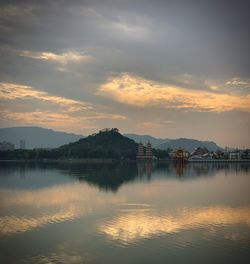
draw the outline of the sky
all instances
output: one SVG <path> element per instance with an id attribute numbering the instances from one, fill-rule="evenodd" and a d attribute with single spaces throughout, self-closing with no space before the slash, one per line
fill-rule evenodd
<path id="1" fill-rule="evenodd" d="M 6 1 L 0 0 L 0 127 L 27 126 L 39 126 L 56 130 L 87 135 L 106 127 L 117 127 L 123 133 L 149 134 L 156 137 L 169 138 L 177 138 L 182 137 L 214 141 L 221 146 L 240 147 L 250 147 L 250 33 L 249 1 L 195 0 L 150 1 L 116 0 L 65 1 L 61 0 L 28 1 L 24 0 Z"/>

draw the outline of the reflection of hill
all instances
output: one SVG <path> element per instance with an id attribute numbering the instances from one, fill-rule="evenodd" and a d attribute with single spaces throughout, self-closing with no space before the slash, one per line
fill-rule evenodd
<path id="1" fill-rule="evenodd" d="M 97 186 L 102 190 L 109 191 L 117 191 L 121 185 L 127 182 L 133 181 L 137 176 L 136 164 L 123 165 L 118 163 L 119 164 L 90 164 L 83 166 L 75 166 L 76 164 L 70 167 L 68 172 L 70 175 L 78 177 L 80 181 L 85 181 L 89 184 Z"/>
<path id="2" fill-rule="evenodd" d="M 243 172 L 248 173 L 250 169 L 250 164 L 244 163 L 192 163 L 183 164 L 161 163 L 134 163 L 124 164 L 120 163 L 106 164 L 92 164 L 70 163 L 0 163 L 0 170 L 1 174 L 0 181 L 1 185 L 4 186 L 4 177 L 13 177 L 13 186 L 16 186 L 16 177 L 22 179 L 26 178 L 30 183 L 31 188 L 41 188 L 55 184 L 69 182 L 71 178 L 67 177 L 62 177 L 62 175 L 77 178 L 81 181 L 97 187 L 101 190 L 108 191 L 117 191 L 123 184 L 137 180 L 142 181 L 150 181 L 154 179 L 161 178 L 166 180 L 170 178 L 185 180 L 189 180 L 201 177 L 211 177 L 216 175 L 221 171 L 226 174 L 228 172 Z M 19 181 L 18 188 L 22 187 L 22 181 Z M 27 189 L 27 182 L 24 184 Z M 10 180 L 7 184 L 11 184 Z"/>

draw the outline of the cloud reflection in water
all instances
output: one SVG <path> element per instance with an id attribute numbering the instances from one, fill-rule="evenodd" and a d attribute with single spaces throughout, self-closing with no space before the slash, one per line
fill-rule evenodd
<path id="1" fill-rule="evenodd" d="M 6 235 L 25 232 L 50 224 L 73 220 L 90 213 L 94 210 L 100 210 L 106 201 L 96 195 L 97 190 L 94 188 L 86 187 L 85 185 L 71 184 L 66 184 L 45 188 L 38 190 L 12 190 L 4 189 L 0 190 L 0 195 L 1 201 L 0 210 L 7 210 L 11 209 L 12 213 L 9 215 L 0 216 L 0 235 Z M 107 200 L 110 203 L 122 202 L 121 198 L 111 197 Z M 23 212 L 28 212 L 28 215 L 23 213 L 19 215 L 17 208 L 23 208 Z M 95 197 L 94 200 L 90 197 Z"/>
<path id="2" fill-rule="evenodd" d="M 120 241 L 122 244 L 127 245 L 135 242 L 141 239 L 148 238 L 159 235 L 168 234 L 173 234 L 192 229 L 208 229 L 226 226 L 231 226 L 241 224 L 250 226 L 250 207 L 242 207 L 238 208 L 228 207 L 221 207 L 200 208 L 185 208 L 181 210 L 177 210 L 176 213 L 170 213 L 160 214 L 152 213 L 152 211 L 139 210 L 135 210 L 131 213 L 125 213 L 120 215 L 112 220 L 108 221 L 99 225 L 100 232 L 106 235 L 111 240 Z M 233 239 L 237 239 L 236 235 Z"/>

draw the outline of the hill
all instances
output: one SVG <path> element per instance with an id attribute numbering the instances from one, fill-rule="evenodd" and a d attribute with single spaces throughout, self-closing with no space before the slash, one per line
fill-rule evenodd
<path id="1" fill-rule="evenodd" d="M 56 150 L 59 156 L 62 156 L 74 158 L 118 158 L 135 159 L 137 153 L 137 149 L 138 145 L 133 140 L 126 137 L 120 134 L 116 128 L 111 129 L 106 129 L 99 131 L 99 133 L 91 135 L 76 142 L 61 146 L 61 147 Z"/>
<path id="2" fill-rule="evenodd" d="M 196 148 L 200 147 L 202 148 L 206 148 L 210 151 L 222 150 L 223 149 L 216 144 L 216 143 L 209 141 L 202 141 L 191 139 L 181 138 L 179 139 L 175 139 L 169 140 L 169 141 L 159 145 L 155 148 L 164 149 L 166 149 L 171 148 L 169 149 L 183 148 L 190 152 L 191 152 Z"/>
<path id="3" fill-rule="evenodd" d="M 27 149 L 40 148 L 56 148 L 62 145 L 72 142 L 76 141 L 83 137 L 82 135 L 78 135 L 71 133 L 60 132 L 49 129 L 38 127 L 12 127 L 8 128 L 0 128 L 0 141 L 7 141 L 15 144 L 15 148 L 19 149 L 19 142 L 21 139 L 25 140 L 26 146 Z"/>

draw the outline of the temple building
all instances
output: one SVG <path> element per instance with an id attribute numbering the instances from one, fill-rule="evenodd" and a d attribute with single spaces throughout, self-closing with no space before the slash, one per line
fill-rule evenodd
<path id="1" fill-rule="evenodd" d="M 140 142 L 138 145 L 138 152 L 136 158 L 139 159 L 144 159 L 144 147 L 142 143 Z"/>
<path id="2" fill-rule="evenodd" d="M 141 142 L 138 145 L 138 152 L 136 158 L 139 160 L 152 160 L 153 157 L 152 152 L 152 147 L 149 141 L 146 146 L 145 148 Z"/>
<path id="3" fill-rule="evenodd" d="M 145 157 L 147 159 L 152 159 L 153 155 L 152 154 L 152 147 L 149 141 L 146 146 L 146 150 Z"/>
<path id="4" fill-rule="evenodd" d="M 189 154 L 188 152 L 183 149 L 179 148 L 177 149 L 176 150 L 172 158 L 173 161 L 176 162 L 187 162 Z"/>

